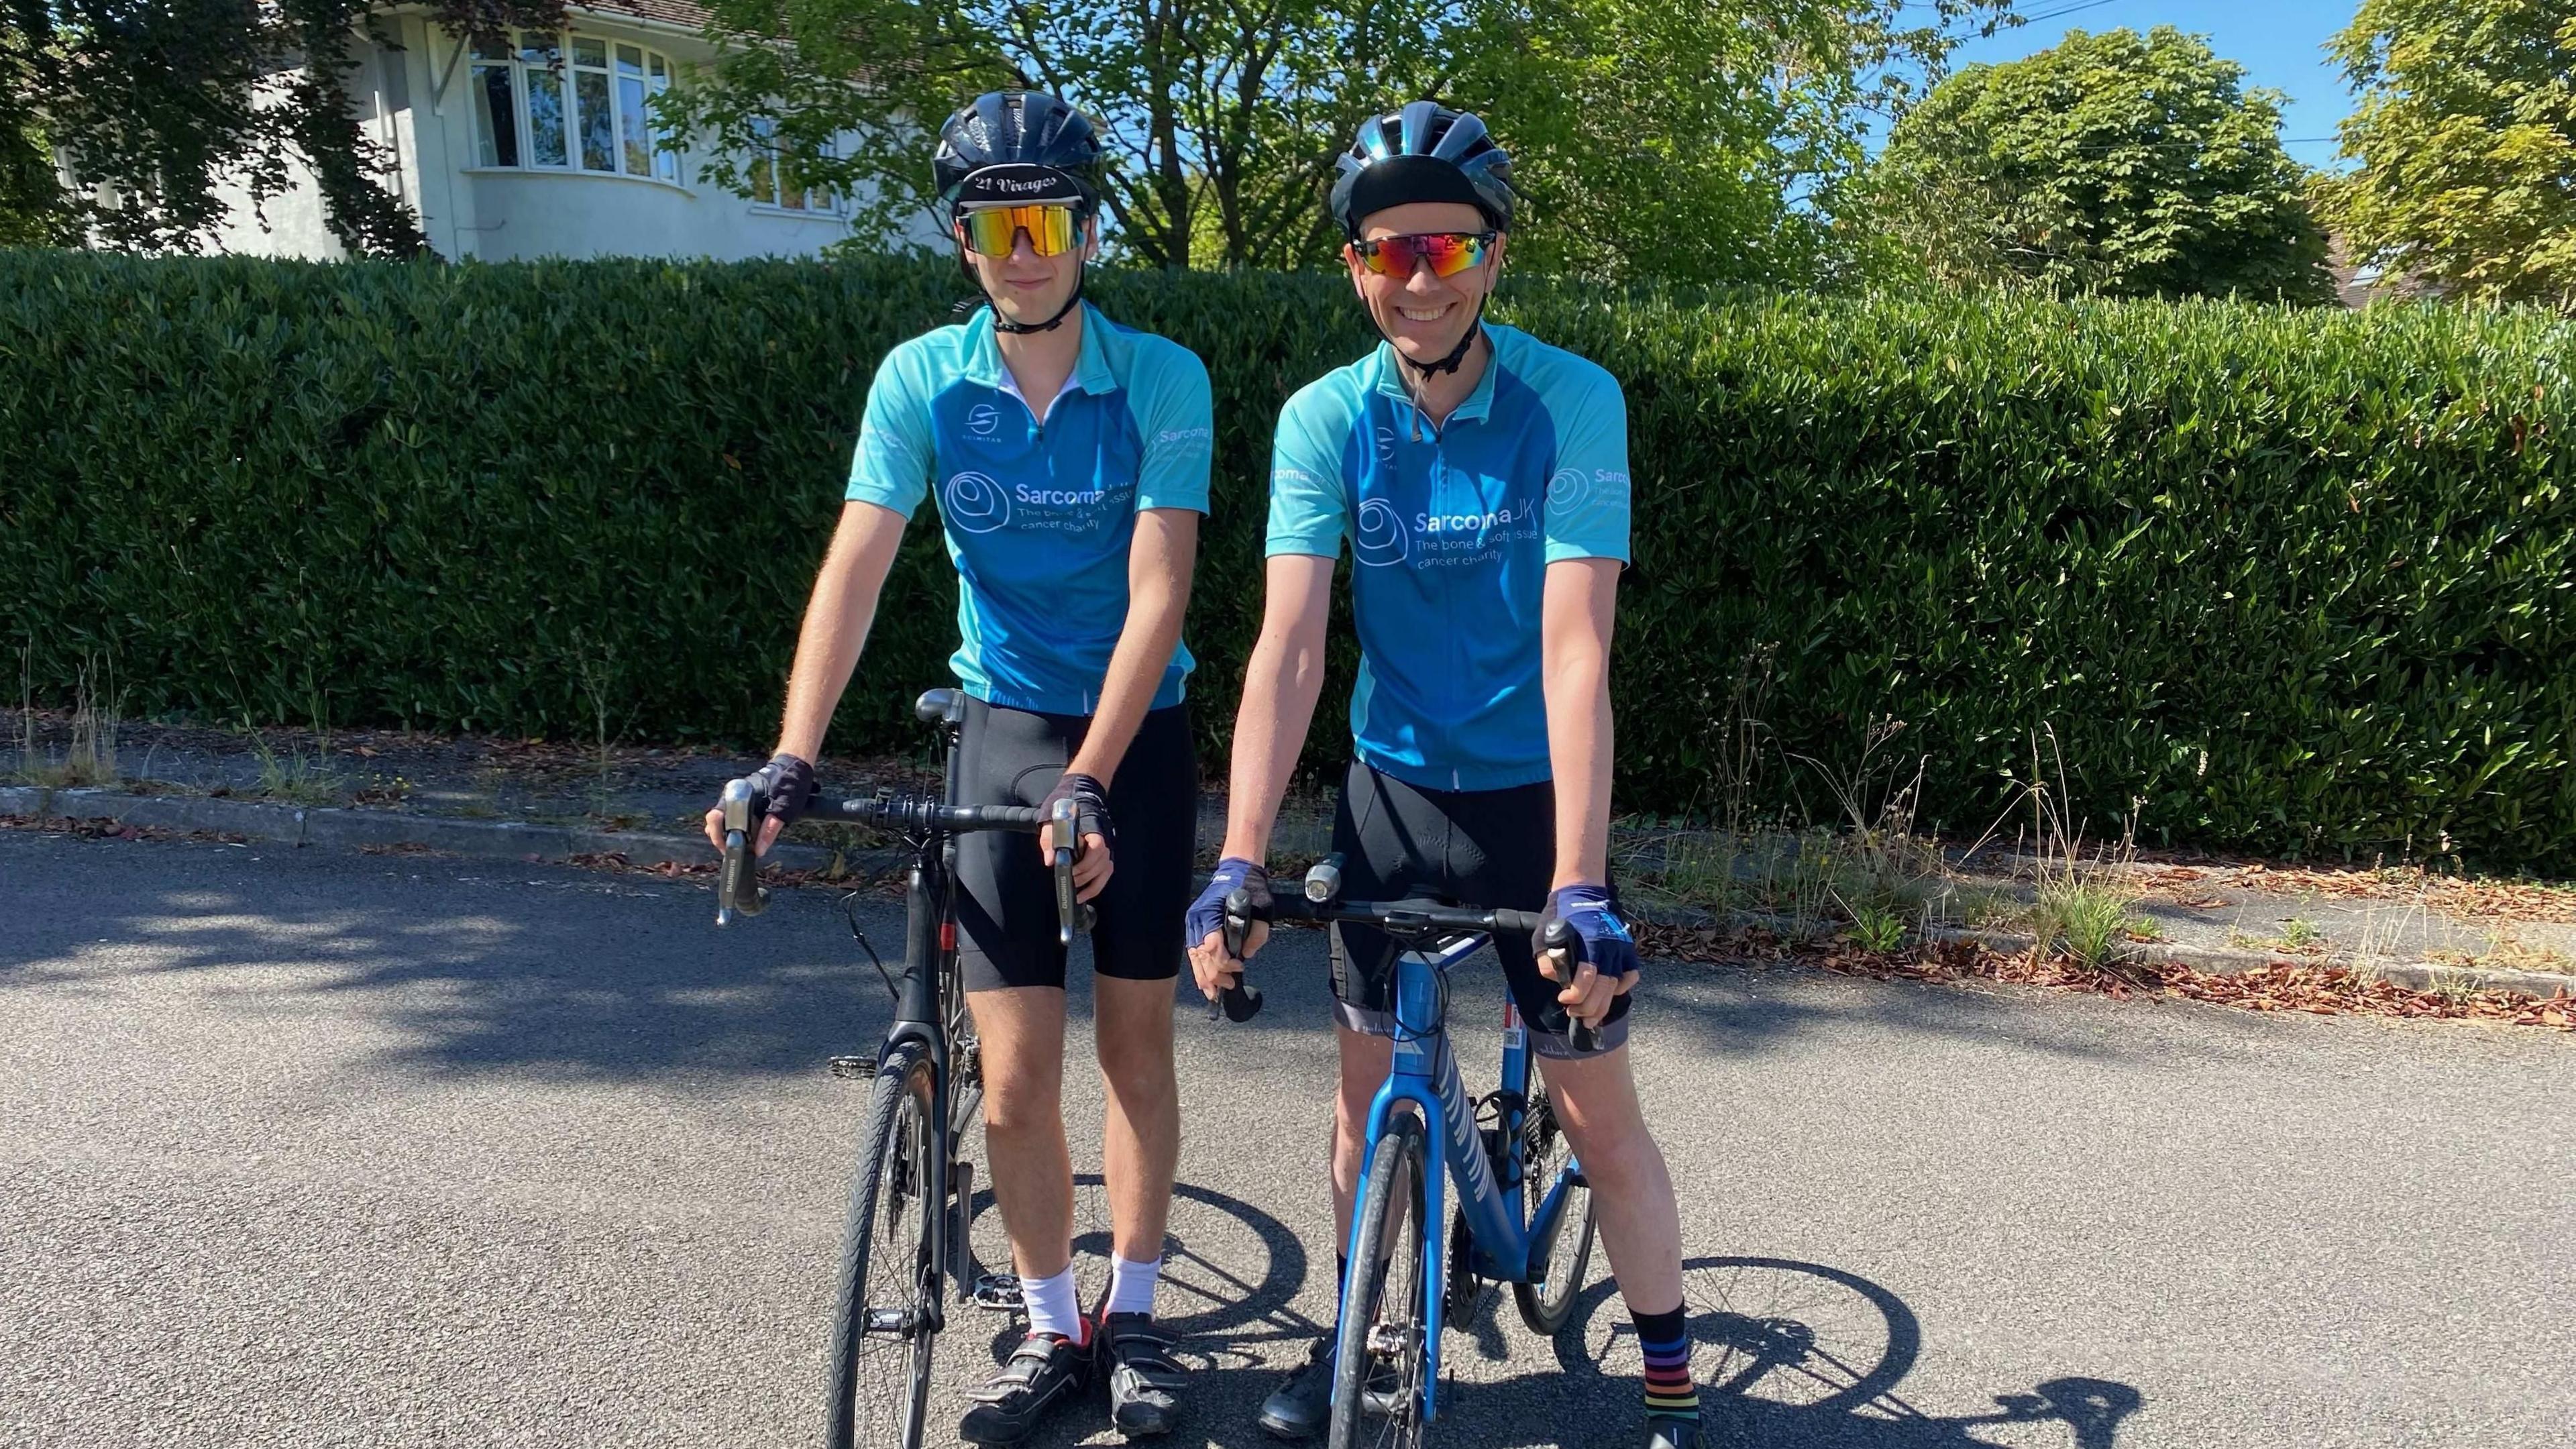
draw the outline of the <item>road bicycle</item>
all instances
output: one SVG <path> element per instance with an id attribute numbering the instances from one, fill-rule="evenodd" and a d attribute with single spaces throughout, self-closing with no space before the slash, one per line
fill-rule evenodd
<path id="1" fill-rule="evenodd" d="M 1551 1338 L 1564 1326 L 1582 1288 L 1596 1232 L 1589 1183 L 1570 1151 L 1555 1165 L 1561 1134 L 1543 1084 L 1532 1088 L 1527 1028 L 1510 1002 L 1504 1008 L 1500 1087 L 1470 1103 L 1444 1027 L 1450 971 L 1501 932 L 1547 932 L 1539 944 L 1563 966 L 1577 959 L 1580 941 L 1565 923 L 1531 912 L 1458 906 L 1434 901 L 1342 902 L 1339 855 L 1309 870 L 1301 898 L 1259 896 L 1239 889 L 1226 900 L 1225 945 L 1238 960 L 1252 921 L 1294 919 L 1371 925 L 1402 942 L 1395 969 L 1394 1052 L 1389 1074 L 1373 1100 L 1365 1129 L 1366 1153 L 1351 1229 L 1329 1422 L 1329 1449 L 1418 1446 L 1437 1415 L 1441 1327 L 1469 1319 L 1486 1282 L 1510 1283 L 1521 1315 L 1531 1331 Z M 1445 1251 L 1429 1229 L 1443 1218 L 1449 1182 L 1459 1196 Z M 1240 1021 L 1258 1008 L 1258 997 L 1228 1001 L 1226 1014 Z M 1578 1022 L 1570 1035 L 1577 1051 L 1591 1050 L 1597 1033 Z M 1448 1179 L 1430 1166 L 1435 1143 Z M 1546 1184 L 1533 1205 L 1531 1183 Z"/>
<path id="2" fill-rule="evenodd" d="M 869 798 L 811 800 L 805 818 L 869 825 L 901 835 L 909 851 L 904 966 L 887 982 L 895 998 L 894 1020 L 875 1054 L 833 1057 L 834 1075 L 872 1081 L 840 1257 L 830 1363 L 828 1449 L 918 1449 L 922 1445 L 935 1337 L 944 1329 L 950 1286 L 959 1300 L 999 1312 L 1021 1306 L 1016 1276 L 983 1271 L 972 1249 L 973 1164 L 962 1155 L 983 1100 L 978 1043 L 959 977 L 955 907 L 956 841 L 967 833 L 998 830 L 1032 834 L 1052 823 L 1054 880 L 1062 943 L 1090 926 L 1090 907 L 1077 903 L 1073 875 L 1077 839 L 1073 801 L 1059 802 L 1052 816 L 1033 807 L 964 805 L 956 801 L 964 693 L 936 688 L 920 696 L 914 712 L 939 732 L 947 760 L 943 798 L 881 790 Z M 730 781 L 721 797 L 724 847 L 718 878 L 718 925 L 761 912 L 767 901 L 753 846 L 768 803 L 756 778 Z"/>

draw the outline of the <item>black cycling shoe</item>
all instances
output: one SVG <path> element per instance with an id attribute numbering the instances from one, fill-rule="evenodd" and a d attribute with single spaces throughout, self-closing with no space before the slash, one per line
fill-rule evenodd
<path id="1" fill-rule="evenodd" d="M 1055 1335 L 1029 1335 L 991 1379 L 964 1395 L 975 1404 L 962 1419 L 958 1436 L 969 1444 L 985 1446 L 1018 1445 L 1033 1432 L 1051 1406 L 1075 1398 L 1087 1382 L 1091 1355 L 1087 1348 Z"/>
<path id="2" fill-rule="evenodd" d="M 1180 1419 L 1179 1391 L 1186 1371 L 1170 1356 L 1176 1341 L 1143 1312 L 1109 1314 L 1097 1324 L 1094 1341 L 1099 1367 L 1106 1379 L 1113 1426 L 1129 1438 L 1169 1433 Z"/>
<path id="3" fill-rule="evenodd" d="M 1330 1338 L 1317 1340 L 1306 1363 L 1292 1372 L 1286 1384 L 1267 1398 L 1257 1418 L 1261 1427 L 1274 1436 L 1293 1440 L 1314 1438 L 1326 1428 L 1333 1385 L 1333 1361 Z"/>
<path id="4" fill-rule="evenodd" d="M 1661 1416 L 1649 1416 L 1645 1449 L 1697 1449 L 1700 1444 L 1700 1422 L 1697 1418 L 1685 1419 Z"/>

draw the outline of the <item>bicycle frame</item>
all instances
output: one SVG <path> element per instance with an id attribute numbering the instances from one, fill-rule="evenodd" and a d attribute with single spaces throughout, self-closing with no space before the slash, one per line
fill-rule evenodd
<path id="1" fill-rule="evenodd" d="M 1460 1203 L 1469 1231 L 1474 1272 L 1500 1282 L 1543 1280 L 1549 1264 L 1531 1259 L 1531 1244 L 1546 1241 L 1570 1185 L 1581 1177 L 1580 1163 L 1569 1156 L 1531 1215 L 1524 1217 L 1526 1187 L 1521 1136 L 1531 1066 L 1526 1027 L 1507 1003 L 1501 1072 L 1502 1142 L 1512 1182 L 1498 1183 L 1445 1032 L 1443 974 L 1487 944 L 1482 934 L 1468 934 L 1428 949 L 1408 949 L 1398 954 L 1395 977 L 1396 1027 L 1393 1064 L 1368 1113 L 1361 1181 L 1365 1181 L 1391 1114 L 1408 1104 L 1422 1115 L 1427 1134 L 1447 1163 L 1447 1172 L 1425 1171 L 1422 1245 L 1426 1348 L 1422 1402 L 1424 1424 L 1436 1421 L 1447 1259 L 1446 1190 L 1451 1179 L 1462 1184 Z M 1354 1212 L 1346 1302 L 1369 1266 L 1358 1261 L 1357 1218 Z"/>
<path id="2" fill-rule="evenodd" d="M 906 1042 L 918 1043 L 933 1065 L 933 1116 L 927 1204 L 936 1204 L 931 1260 L 942 1266 L 960 1302 L 974 1294 L 977 1275 L 968 1232 L 972 1189 L 971 1164 L 957 1160 L 955 1149 L 964 1121 L 980 1110 L 980 1100 L 959 1100 L 947 1016 L 962 1009 L 962 990 L 957 975 L 956 931 L 951 914 L 957 836 L 943 831 L 934 842 L 925 839 L 907 875 L 905 969 L 898 987 L 895 1015 L 878 1052 L 882 1062 Z M 940 721 L 945 757 L 943 804 L 957 806 L 964 695 L 958 692 Z M 932 1293 L 933 1331 L 944 1331 L 945 1297 Z"/>

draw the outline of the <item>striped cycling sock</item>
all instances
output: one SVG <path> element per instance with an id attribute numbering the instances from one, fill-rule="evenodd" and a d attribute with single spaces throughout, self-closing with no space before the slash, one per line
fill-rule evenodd
<path id="1" fill-rule="evenodd" d="M 1683 1308 L 1655 1314 L 1632 1313 L 1632 1322 L 1638 1333 L 1644 1360 L 1644 1402 L 1650 1416 L 1690 1419 L 1699 1418 L 1699 1400 L 1690 1369 L 1690 1346 Z"/>

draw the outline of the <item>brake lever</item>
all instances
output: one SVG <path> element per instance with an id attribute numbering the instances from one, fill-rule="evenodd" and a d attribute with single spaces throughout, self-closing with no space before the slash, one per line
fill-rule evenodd
<path id="1" fill-rule="evenodd" d="M 1553 957 L 1559 970 L 1564 973 L 1560 983 L 1570 985 L 1574 978 L 1574 968 L 1580 961 L 1579 938 L 1569 923 L 1561 918 L 1547 920 L 1541 934 L 1540 948 Z M 1589 1054 L 1598 1048 L 1598 1032 L 1592 1025 L 1569 1015 L 1569 1045 L 1577 1054 Z"/>
<path id="2" fill-rule="evenodd" d="M 1221 989 L 1217 998 L 1210 1003 L 1209 1020 L 1222 1018 L 1237 1023 L 1246 1022 L 1259 1013 L 1264 1003 L 1264 994 L 1246 983 L 1244 973 L 1239 970 L 1234 979 Z M 1245 965 L 1243 947 L 1254 914 L 1251 893 L 1239 887 L 1226 899 L 1222 930 L 1226 953 L 1240 965 Z"/>
<path id="3" fill-rule="evenodd" d="M 1075 802 L 1069 797 L 1054 802 L 1049 821 L 1053 837 L 1053 869 L 1059 917 L 1059 944 L 1069 948 L 1077 931 L 1089 931 L 1095 918 L 1093 908 L 1077 899 L 1073 870 L 1078 848 L 1077 813 Z"/>
<path id="4" fill-rule="evenodd" d="M 735 915 L 754 916 L 766 909 L 769 891 L 758 882 L 758 860 L 753 844 L 767 805 L 754 781 L 745 778 L 728 781 L 719 800 L 724 824 L 724 844 L 717 886 L 718 904 L 716 922 L 720 928 L 730 924 Z"/>

